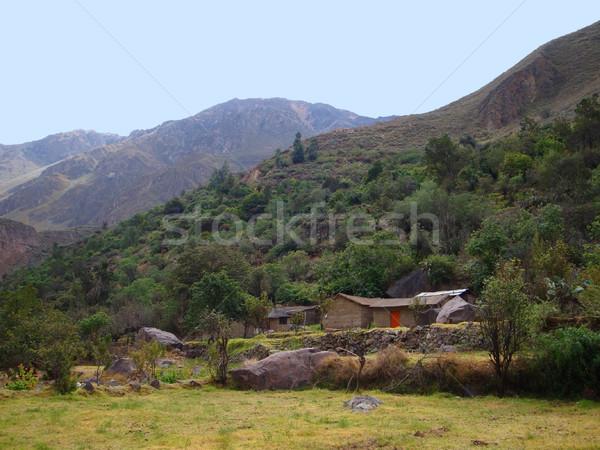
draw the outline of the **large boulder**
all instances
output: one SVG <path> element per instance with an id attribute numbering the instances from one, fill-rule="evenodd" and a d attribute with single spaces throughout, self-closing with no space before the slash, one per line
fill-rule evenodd
<path id="1" fill-rule="evenodd" d="M 393 283 L 386 292 L 387 295 L 392 298 L 406 298 L 413 297 L 417 294 L 428 290 L 430 286 L 427 273 L 422 269 L 418 269 L 411 272 Z"/>
<path id="2" fill-rule="evenodd" d="M 232 370 L 228 372 L 241 389 L 265 390 L 270 389 L 293 389 L 309 384 L 313 378 L 318 367 L 325 358 L 337 355 L 333 352 L 324 351 L 314 348 L 307 348 L 298 350 L 276 353 L 256 363 L 247 366 Z"/>
<path id="3" fill-rule="evenodd" d="M 108 376 L 120 375 L 126 378 L 130 378 L 136 370 L 136 366 L 133 360 L 129 358 L 119 358 L 112 363 L 105 371 Z"/>
<path id="4" fill-rule="evenodd" d="M 476 316 L 477 308 L 476 306 L 465 301 L 459 295 L 446 303 L 440 311 L 435 322 L 442 324 L 455 324 L 463 322 L 471 322 L 475 320 Z"/>
<path id="5" fill-rule="evenodd" d="M 183 347 L 183 343 L 172 333 L 168 332 L 155 328 L 147 327 L 142 327 L 139 331 L 136 337 L 136 342 L 140 343 L 144 343 L 151 342 L 155 341 L 166 346 L 170 350 Z"/>

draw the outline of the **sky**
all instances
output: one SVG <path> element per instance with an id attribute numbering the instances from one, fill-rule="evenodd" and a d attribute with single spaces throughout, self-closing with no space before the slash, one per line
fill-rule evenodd
<path id="1" fill-rule="evenodd" d="M 168 120 L 181 119 L 233 98 L 261 98 L 280 97 L 330 105 L 370 117 L 430 112 L 482 87 L 544 43 L 600 20 L 600 2 L 596 0 L 414 1 L 305 0 L 301 1 L 129 1 L 97 0 L 16 1 L 0 0 L 0 144 L 16 144 L 75 129 L 89 129 L 126 135 L 136 129 L 148 129 Z"/>

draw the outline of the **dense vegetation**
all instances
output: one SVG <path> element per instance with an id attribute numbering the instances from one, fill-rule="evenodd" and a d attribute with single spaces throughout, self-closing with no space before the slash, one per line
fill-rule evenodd
<path id="1" fill-rule="evenodd" d="M 516 260 L 523 271 L 528 305 L 538 321 L 551 314 L 600 316 L 600 101 L 596 95 L 578 103 L 573 123 L 562 120 L 540 124 L 525 118 L 518 134 L 481 145 L 468 135 L 455 141 L 450 136 L 432 137 L 425 149 L 410 149 L 397 153 L 356 149 L 320 150 L 317 138 L 305 147 L 298 136 L 291 151 L 281 152 L 258 167 L 257 177 L 233 175 L 226 165 L 214 172 L 209 182 L 146 212 L 140 213 L 69 248 L 55 247 L 51 258 L 37 267 L 19 270 L 4 280 L 0 300 L 0 363 L 8 368 L 20 363 L 35 363 L 63 377 L 62 363 L 83 354 L 91 358 L 102 337 L 110 333 L 114 339 L 144 326 L 156 326 L 190 337 L 206 310 L 218 310 L 233 320 L 249 320 L 255 307 L 264 309 L 264 302 L 301 304 L 324 303 L 329 294 L 339 292 L 381 297 L 391 282 L 418 267 L 426 269 L 434 286 L 469 287 L 478 293 L 502 261 Z"/>

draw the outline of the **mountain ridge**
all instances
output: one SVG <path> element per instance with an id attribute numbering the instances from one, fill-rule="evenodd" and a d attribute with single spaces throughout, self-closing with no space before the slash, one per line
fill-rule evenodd
<path id="1" fill-rule="evenodd" d="M 275 98 L 271 99 L 236 99 L 214 106 L 182 120 L 168 121 L 147 130 L 134 130 L 127 138 L 74 155 L 47 167 L 35 178 L 10 189 L 7 196 L 0 202 L 0 215 L 34 225 L 39 229 L 58 229 L 73 226 L 110 224 L 169 199 L 207 179 L 215 168 L 220 167 L 226 160 L 234 170 L 247 168 L 272 155 L 276 148 L 290 145 L 297 131 L 308 137 L 340 127 L 353 127 L 375 123 L 386 118 L 373 119 L 327 105 Z"/>

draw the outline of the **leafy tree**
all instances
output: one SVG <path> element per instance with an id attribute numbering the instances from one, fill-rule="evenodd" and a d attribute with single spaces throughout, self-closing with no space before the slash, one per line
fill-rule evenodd
<path id="1" fill-rule="evenodd" d="M 244 307 L 246 314 L 244 321 L 245 328 L 244 337 L 246 336 L 246 332 L 248 325 L 250 325 L 260 329 L 264 326 L 272 306 L 268 299 L 266 292 L 262 292 L 260 297 L 256 297 L 249 295 L 244 299 Z"/>
<path id="2" fill-rule="evenodd" d="M 468 164 L 472 156 L 472 148 L 456 145 L 446 133 L 440 138 L 431 138 L 425 149 L 425 153 L 424 160 L 427 166 L 428 171 L 432 174 L 440 186 L 444 187 L 447 191 L 451 191 L 455 184 L 456 178 L 461 169 Z"/>
<path id="3" fill-rule="evenodd" d="M 437 288 L 439 285 L 453 281 L 456 270 L 456 258 L 452 255 L 448 256 L 444 255 L 430 255 L 423 263 L 423 267 L 427 274 L 432 287 Z"/>
<path id="4" fill-rule="evenodd" d="M 580 149 L 591 148 L 600 148 L 600 97 L 596 92 L 592 97 L 582 99 L 576 107 L 575 112 L 576 117 L 573 129 L 573 138 L 576 144 Z"/>
<path id="5" fill-rule="evenodd" d="M 185 321 L 188 329 L 195 327 L 203 316 L 209 311 L 216 311 L 222 314 L 229 320 L 238 320 L 242 319 L 245 312 L 244 305 L 246 298 L 248 294 L 244 293 L 238 283 L 230 278 L 224 271 L 217 273 L 208 273 L 197 283 L 193 286 L 189 312 L 187 313 Z"/>
<path id="6" fill-rule="evenodd" d="M 228 347 L 228 343 L 231 336 L 231 322 L 226 316 L 219 312 L 213 311 L 205 313 L 201 320 L 200 325 L 204 330 L 210 330 L 211 337 L 214 342 L 213 346 L 209 355 L 209 365 L 213 372 L 213 379 L 224 386 L 227 382 L 227 374 L 230 358 Z"/>
<path id="7" fill-rule="evenodd" d="M 294 164 L 298 164 L 304 162 L 305 158 L 304 146 L 301 141 L 301 135 L 299 131 L 296 135 L 293 145 L 293 148 L 291 157 Z"/>
<path id="8" fill-rule="evenodd" d="M 317 139 L 313 137 L 310 142 L 306 150 L 306 156 L 309 161 L 313 161 L 317 159 L 318 155 L 318 143 Z"/>
<path id="9" fill-rule="evenodd" d="M 501 167 L 502 172 L 509 177 L 513 177 L 519 175 L 526 175 L 527 171 L 533 168 L 533 161 L 530 156 L 518 153 L 509 152 L 505 154 L 504 160 Z"/>
<path id="10" fill-rule="evenodd" d="M 518 260 L 512 259 L 498 268 L 496 275 L 486 281 L 479 304 L 480 308 L 480 324 L 485 343 L 498 380 L 498 391 L 500 396 L 505 395 L 508 379 L 508 370 L 515 354 L 521 347 L 526 337 L 528 323 L 526 317 L 526 298 L 523 271 L 519 266 Z"/>
<path id="11" fill-rule="evenodd" d="M 234 177 L 230 170 L 227 162 L 225 161 L 223 165 L 220 169 L 215 169 L 211 175 L 208 186 L 218 194 L 227 194 L 231 190 L 235 183 Z"/>
<path id="12" fill-rule="evenodd" d="M 84 340 L 83 344 L 88 356 L 91 356 L 96 366 L 96 374 L 97 382 L 99 379 L 101 366 L 109 362 L 110 358 L 109 346 L 112 342 L 107 332 L 110 319 L 107 313 L 102 311 L 95 314 L 85 319 L 80 320 L 79 325 L 80 332 Z"/>
<path id="13" fill-rule="evenodd" d="M 165 355 L 166 351 L 166 346 L 156 341 L 145 343 L 140 347 L 140 349 L 132 353 L 132 358 L 136 364 L 137 370 L 141 372 L 143 376 L 149 380 L 152 379 L 156 379 L 156 373 L 157 359 Z"/>
<path id="14" fill-rule="evenodd" d="M 368 170 L 366 175 L 364 181 L 365 184 L 370 182 L 378 178 L 379 176 L 383 171 L 383 165 L 381 161 L 380 160 L 376 160 L 376 161 L 372 163 Z"/>
<path id="15" fill-rule="evenodd" d="M 344 251 L 335 255 L 329 264 L 325 263 L 320 266 L 321 276 L 321 282 L 325 291 L 332 293 L 346 293 L 369 297 L 377 297 L 383 295 L 388 285 L 398 277 L 412 269 L 414 265 L 410 257 L 402 254 L 396 249 L 382 245 L 364 245 L 355 243 L 349 245 Z"/>
<path id="16" fill-rule="evenodd" d="M 168 215 L 173 214 L 179 214 L 184 212 L 185 206 L 181 200 L 180 198 L 176 197 L 168 201 L 164 204 L 164 214 Z"/>
<path id="17" fill-rule="evenodd" d="M 67 316 L 60 312 L 55 310 L 46 310 L 40 325 L 40 345 L 37 351 L 40 367 L 47 371 L 49 377 L 57 381 L 55 385 L 60 394 L 65 394 L 75 389 L 75 383 L 71 376 L 71 369 L 75 363 L 76 359 L 81 355 L 81 345 L 77 331 L 77 327 L 71 322 Z"/>
<path id="18" fill-rule="evenodd" d="M 276 148 L 275 153 L 275 167 L 279 168 L 283 167 L 282 154 L 281 148 Z"/>
<path id="19" fill-rule="evenodd" d="M 300 311 L 291 314 L 290 319 L 290 323 L 294 326 L 294 330 L 296 334 L 299 329 L 299 328 L 305 324 L 305 313 Z"/>

